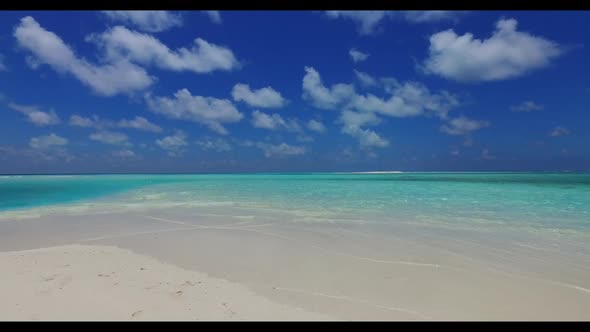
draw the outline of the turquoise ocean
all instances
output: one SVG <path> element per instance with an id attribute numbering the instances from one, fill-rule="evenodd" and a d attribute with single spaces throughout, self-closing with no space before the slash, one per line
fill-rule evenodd
<path id="1" fill-rule="evenodd" d="M 216 207 L 231 214 L 231 207 L 261 211 L 276 211 L 318 221 L 361 220 L 385 223 L 405 222 L 441 224 L 477 227 L 509 227 L 583 233 L 590 233 L 590 173 L 398 173 L 376 174 L 336 173 L 304 173 L 298 174 L 204 174 L 152 175 L 146 174 L 124 175 L 34 175 L 0 176 L 0 214 L 35 208 L 42 211 L 46 207 L 74 206 L 80 204 L 110 202 L 109 206 L 129 204 L 152 206 L 167 203 L 177 206 Z"/>

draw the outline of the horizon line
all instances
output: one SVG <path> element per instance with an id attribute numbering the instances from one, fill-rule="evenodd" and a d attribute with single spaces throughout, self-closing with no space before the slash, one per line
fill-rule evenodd
<path id="1" fill-rule="evenodd" d="M 590 173 L 590 170 L 547 170 L 505 171 L 444 171 L 439 171 L 315 171 L 293 172 L 212 172 L 98 172 L 64 173 L 0 173 L 0 176 L 43 176 L 78 175 L 237 175 L 241 174 L 256 175 L 266 174 L 270 175 L 275 174 L 358 174 L 374 175 L 385 174 L 405 174 L 428 173 Z"/>

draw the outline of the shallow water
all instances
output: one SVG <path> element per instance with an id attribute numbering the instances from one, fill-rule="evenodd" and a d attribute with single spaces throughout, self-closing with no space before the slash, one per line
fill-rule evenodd
<path id="1" fill-rule="evenodd" d="M 177 265 L 243 284 L 273 300 L 346 319 L 408 319 L 423 318 L 390 309 L 400 307 L 437 319 L 587 319 L 590 305 L 590 174 L 500 173 L 324 174 L 127 175 L 41 176 L 0 177 L 0 250 L 21 250 L 75 243 L 112 245 L 133 250 Z"/>
<path id="2" fill-rule="evenodd" d="M 122 175 L 26 176 L 0 177 L 0 211 L 11 211 L 58 204 L 57 208 L 100 203 L 102 208 L 120 209 L 126 207 L 172 206 L 200 207 L 203 211 L 224 213 L 230 207 L 247 209 L 252 213 L 289 213 L 293 220 L 312 221 L 362 220 L 383 222 L 404 221 L 475 227 L 508 227 L 584 233 L 590 231 L 590 173 L 412 173 L 390 174 L 351 174 L 317 173 L 309 174 Z"/>

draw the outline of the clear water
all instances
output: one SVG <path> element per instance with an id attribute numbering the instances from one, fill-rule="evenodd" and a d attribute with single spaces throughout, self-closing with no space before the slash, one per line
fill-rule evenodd
<path id="1" fill-rule="evenodd" d="M 296 212 L 317 218 L 334 218 L 339 217 L 378 220 L 389 222 L 405 220 L 416 222 L 478 225 L 484 227 L 510 226 L 590 233 L 590 173 L 412 173 L 390 174 L 364 174 L 308 173 L 300 174 L 129 175 L 22 176 L 0 176 L 0 211 L 12 210 L 67 203 L 72 204 L 97 201 L 115 197 L 114 203 L 154 204 L 161 203 L 214 205 L 227 204 L 239 207 Z"/>

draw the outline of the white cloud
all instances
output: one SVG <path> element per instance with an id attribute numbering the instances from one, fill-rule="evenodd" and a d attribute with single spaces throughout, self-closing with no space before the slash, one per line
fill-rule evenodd
<path id="1" fill-rule="evenodd" d="M 415 82 L 405 82 L 407 83 L 397 85 L 391 92 L 392 96 L 388 99 L 380 98 L 372 94 L 354 96 L 353 104 L 354 108 L 362 111 L 371 112 L 376 112 L 385 115 L 395 117 L 409 117 L 421 115 L 427 112 L 431 112 L 442 118 L 446 118 L 448 111 L 457 106 L 459 103 L 456 97 L 444 91 L 439 94 L 433 94 L 422 84 Z"/>
<path id="2" fill-rule="evenodd" d="M 348 110 L 346 110 L 341 113 L 340 121 L 345 125 L 343 126 L 348 127 L 374 126 L 380 124 L 381 120 L 372 112 L 355 112 Z"/>
<path id="3" fill-rule="evenodd" d="M 232 96 L 235 101 L 243 101 L 249 105 L 254 107 L 269 108 L 279 108 L 284 106 L 286 101 L 281 95 L 280 93 L 275 90 L 271 87 L 266 87 L 256 90 L 251 90 L 249 85 L 239 83 L 234 86 L 232 90 Z"/>
<path id="4" fill-rule="evenodd" d="M 379 80 L 385 90 L 390 96 L 383 98 L 370 94 L 362 95 L 356 93 L 351 85 L 337 84 L 329 88 L 323 85 L 318 72 L 314 68 L 306 67 L 306 74 L 303 81 L 303 98 L 309 100 L 315 107 L 327 109 L 342 109 L 340 121 L 343 125 L 342 132 L 357 138 L 363 147 L 377 146 L 382 147 L 388 146 L 389 142 L 374 131 L 360 128 L 369 125 L 378 125 L 380 121 L 376 114 L 384 115 L 392 117 L 408 117 L 431 114 L 445 120 L 449 111 L 460 104 L 458 99 L 453 95 L 445 91 L 438 93 L 433 93 L 421 83 L 413 82 L 399 83 L 396 79 L 388 78 Z M 377 79 L 373 80 L 377 84 Z"/>
<path id="5" fill-rule="evenodd" d="M 354 72 L 357 78 L 361 83 L 364 87 L 369 87 L 377 85 L 377 80 L 367 73 L 355 70 L 354 71 Z"/>
<path id="6" fill-rule="evenodd" d="M 64 43 L 60 37 L 40 26 L 34 18 L 28 16 L 21 19 L 20 24 L 14 29 L 14 35 L 18 42 L 19 46 L 31 52 L 34 56 L 29 62 L 36 65 L 47 64 L 58 72 L 71 74 L 98 94 L 106 96 L 110 96 L 122 93 L 128 93 L 144 89 L 151 85 L 154 79 L 147 74 L 145 70 L 123 59 L 99 65 L 92 64 L 85 59 L 78 57 L 70 47 Z"/>
<path id="7" fill-rule="evenodd" d="M 403 16 L 408 22 L 417 23 L 424 23 L 441 21 L 448 20 L 455 20 L 465 12 L 457 11 L 433 10 L 428 11 L 403 11 Z"/>
<path id="8" fill-rule="evenodd" d="M 254 127 L 266 129 L 275 130 L 283 128 L 289 131 L 294 132 L 300 132 L 302 129 L 298 122 L 295 119 L 285 120 L 278 114 L 274 113 L 270 115 L 257 110 L 252 113 L 252 120 L 251 122 Z"/>
<path id="9" fill-rule="evenodd" d="M 60 120 L 56 113 L 52 109 L 48 112 L 39 111 L 38 107 L 34 106 L 21 105 L 13 103 L 9 103 L 8 107 L 21 113 L 25 114 L 30 122 L 38 126 L 46 126 L 59 124 Z"/>
<path id="10" fill-rule="evenodd" d="M 355 112 L 348 110 L 344 110 L 341 115 L 340 120 L 343 123 L 342 132 L 358 139 L 361 146 L 366 148 L 373 147 L 385 147 L 389 145 L 389 141 L 383 138 L 373 130 L 365 129 L 360 128 L 363 126 L 374 126 L 380 124 L 381 120 L 373 113 L 369 112 Z"/>
<path id="11" fill-rule="evenodd" d="M 146 119 L 137 115 L 134 119 L 130 120 L 124 120 L 126 119 L 120 120 L 116 125 L 121 128 L 132 128 L 145 131 L 152 132 L 162 132 L 162 128 Z"/>
<path id="12" fill-rule="evenodd" d="M 544 106 L 536 103 L 532 101 L 526 101 L 522 103 L 511 107 L 511 110 L 515 112 L 528 112 L 542 110 L 544 109 Z"/>
<path id="13" fill-rule="evenodd" d="M 113 61 L 130 61 L 144 65 L 153 65 L 163 69 L 175 71 L 191 71 L 197 73 L 207 73 L 218 70 L 229 71 L 239 67 L 239 63 L 230 49 L 210 43 L 200 38 L 195 39 L 195 43 L 190 49 L 182 47 L 176 50 L 172 50 L 155 37 L 148 34 L 130 30 L 122 26 L 116 26 L 100 34 L 91 35 L 87 39 L 94 42 L 104 50 L 107 58 Z"/>
<path id="14" fill-rule="evenodd" d="M 44 147 L 44 140 L 41 138 L 53 136 L 52 135 L 33 138 L 31 140 L 36 147 L 25 148 L 23 147 L 15 148 L 11 146 L 0 146 L 0 160 L 6 160 L 13 157 L 26 158 L 31 161 L 37 163 L 40 161 L 45 162 L 52 162 L 56 161 L 61 164 L 68 163 L 76 158 L 69 153 L 67 149 L 62 146 L 66 144 L 50 144 Z"/>
<path id="15" fill-rule="evenodd" d="M 184 150 L 184 147 L 188 145 L 187 141 L 186 143 L 187 135 L 183 131 L 177 130 L 174 135 L 164 137 L 163 139 L 157 139 L 155 143 L 163 149 L 167 150 L 169 155 L 176 156 L 182 154 Z"/>
<path id="16" fill-rule="evenodd" d="M 378 97 L 372 94 L 362 95 L 356 93 L 352 85 L 342 84 L 336 84 L 329 88 L 323 85 L 319 74 L 314 68 L 306 67 L 306 74 L 303 80 L 303 98 L 311 102 L 316 107 L 326 109 L 334 109 L 338 108 L 349 109 L 354 109 L 365 112 L 374 112 L 393 117 L 404 117 L 417 116 L 429 112 L 441 118 L 446 118 L 448 112 L 453 108 L 459 105 L 457 98 L 453 95 L 445 91 L 438 93 L 431 93 L 427 87 L 417 82 L 406 82 L 402 84 L 393 79 L 383 79 L 385 89 L 392 96 L 388 98 Z"/>
<path id="17" fill-rule="evenodd" d="M 364 53 L 354 48 L 351 48 L 349 51 L 349 55 L 350 55 L 354 63 L 365 61 L 370 56 L 368 55 L 370 54 Z"/>
<path id="18" fill-rule="evenodd" d="M 135 152 L 134 152 L 131 150 L 125 149 L 127 150 L 123 150 L 113 151 L 112 154 L 113 156 L 123 158 L 131 158 L 136 156 Z"/>
<path id="19" fill-rule="evenodd" d="M 252 125 L 257 128 L 261 128 L 274 130 L 285 124 L 284 120 L 282 118 L 279 114 L 275 114 L 269 115 L 265 113 L 258 111 L 254 111 L 252 114 Z"/>
<path id="20" fill-rule="evenodd" d="M 95 120 L 77 115 L 72 115 L 69 120 L 69 124 L 72 126 L 85 127 L 94 127 L 95 125 Z"/>
<path id="21" fill-rule="evenodd" d="M 206 14 L 207 14 L 212 22 L 217 24 L 221 24 L 222 22 L 221 16 L 219 11 L 215 10 L 210 10 L 212 11 L 202 11 Z"/>
<path id="22" fill-rule="evenodd" d="M 34 137 L 30 139 L 29 145 L 33 148 L 37 149 L 41 149 L 48 148 L 54 146 L 63 146 L 68 144 L 68 140 L 53 133 L 49 135 L 45 136 Z"/>
<path id="23" fill-rule="evenodd" d="M 117 145 L 129 145 L 128 138 L 126 134 L 116 132 L 108 131 L 99 131 L 90 135 L 90 139 L 101 142 L 106 144 Z"/>
<path id="24" fill-rule="evenodd" d="M 557 126 L 551 131 L 550 136 L 555 137 L 571 135 L 571 131 L 568 129 L 562 126 Z"/>
<path id="25" fill-rule="evenodd" d="M 424 23 L 435 22 L 445 20 L 453 20 L 463 14 L 462 12 L 454 11 L 370 11 L 326 11 L 326 15 L 330 18 L 334 19 L 339 18 L 347 19 L 351 20 L 357 24 L 357 31 L 362 35 L 368 35 L 376 32 L 379 25 L 384 19 L 403 19 L 410 23 Z"/>
<path id="26" fill-rule="evenodd" d="M 378 134 L 374 131 L 369 129 L 363 129 L 359 127 L 350 126 L 346 126 L 341 130 L 345 133 L 354 137 L 358 138 L 361 146 L 366 148 L 373 147 L 386 147 L 389 145 L 389 141 L 383 138 Z"/>
<path id="27" fill-rule="evenodd" d="M 321 133 L 325 132 L 326 129 L 323 123 L 319 121 L 315 120 L 312 119 L 307 122 L 307 127 L 309 130 Z"/>
<path id="28" fill-rule="evenodd" d="M 146 101 L 150 110 L 156 113 L 162 114 L 169 118 L 181 120 L 186 120 L 204 124 L 214 131 L 221 134 L 227 134 L 227 129 L 221 124 L 237 122 L 243 118 L 243 114 L 238 111 L 230 100 L 224 99 L 218 99 L 210 97 L 194 96 L 186 89 L 181 89 L 174 94 L 173 98 L 163 97 L 156 97 L 146 96 Z"/>
<path id="29" fill-rule="evenodd" d="M 301 134 L 296 136 L 296 140 L 299 142 L 306 143 L 313 142 L 314 140 L 314 138 L 312 136 L 304 134 Z"/>
<path id="30" fill-rule="evenodd" d="M 252 113 L 252 119 L 251 124 L 256 128 L 271 129 L 269 130 L 285 129 L 292 132 L 301 132 L 302 130 L 301 126 L 297 120 L 293 119 L 286 120 L 278 114 L 274 113 L 270 115 L 257 110 Z"/>
<path id="31" fill-rule="evenodd" d="M 521 76 L 533 70 L 547 66 L 552 59 L 558 56 L 563 52 L 557 43 L 543 38 L 534 36 L 528 33 L 517 31 L 517 21 L 513 19 L 500 19 L 496 25 L 496 29 L 490 38 L 483 40 L 474 38 L 473 34 L 469 33 L 459 36 L 451 29 L 434 34 L 430 38 L 429 58 L 425 59 L 424 66 L 425 72 L 439 75 L 446 78 L 462 82 L 475 82 L 507 79 Z"/>
<path id="32" fill-rule="evenodd" d="M 167 11 L 153 11 L 134 10 L 130 11 L 102 11 L 102 13 L 114 21 L 122 22 L 127 24 L 131 24 L 142 30 L 149 32 L 158 32 L 182 25 L 182 19 L 180 15 L 174 14 Z"/>
<path id="33" fill-rule="evenodd" d="M 306 74 L 305 74 L 302 85 L 303 91 L 303 98 L 311 102 L 315 107 L 323 109 L 336 109 L 356 94 L 352 85 L 344 84 L 336 84 L 329 88 L 325 87 L 322 82 L 320 75 L 313 67 L 305 67 Z"/>
<path id="34" fill-rule="evenodd" d="M 449 120 L 448 123 L 441 126 L 440 130 L 450 135 L 466 135 L 478 130 L 489 126 L 491 124 L 487 121 L 483 121 L 473 120 L 463 116 L 462 116 Z"/>
<path id="35" fill-rule="evenodd" d="M 232 149 L 231 145 L 225 140 L 220 138 L 216 138 L 206 137 L 202 139 L 195 142 L 201 149 L 206 150 L 213 150 L 218 152 L 222 152 L 229 151 Z"/>
<path id="36" fill-rule="evenodd" d="M 128 128 L 157 133 L 162 131 L 162 128 L 143 117 L 137 116 L 130 120 L 122 119 L 117 122 L 111 120 L 101 119 L 98 116 L 94 115 L 90 118 L 74 114 L 75 115 L 70 116 L 69 123 L 71 126 L 86 127 L 99 129 L 112 128 Z"/>
<path id="37" fill-rule="evenodd" d="M 265 157 L 269 158 L 275 156 L 289 156 L 302 155 L 306 153 L 305 147 L 298 146 L 294 146 L 284 143 L 276 145 L 271 144 L 262 142 L 257 142 L 252 144 L 263 151 L 265 156 Z"/>
<path id="38" fill-rule="evenodd" d="M 389 15 L 387 11 L 326 11 L 326 15 L 330 18 L 342 18 L 349 19 L 353 21 L 357 24 L 358 32 L 361 34 L 365 35 L 373 33 L 378 24 L 386 17 Z"/>

